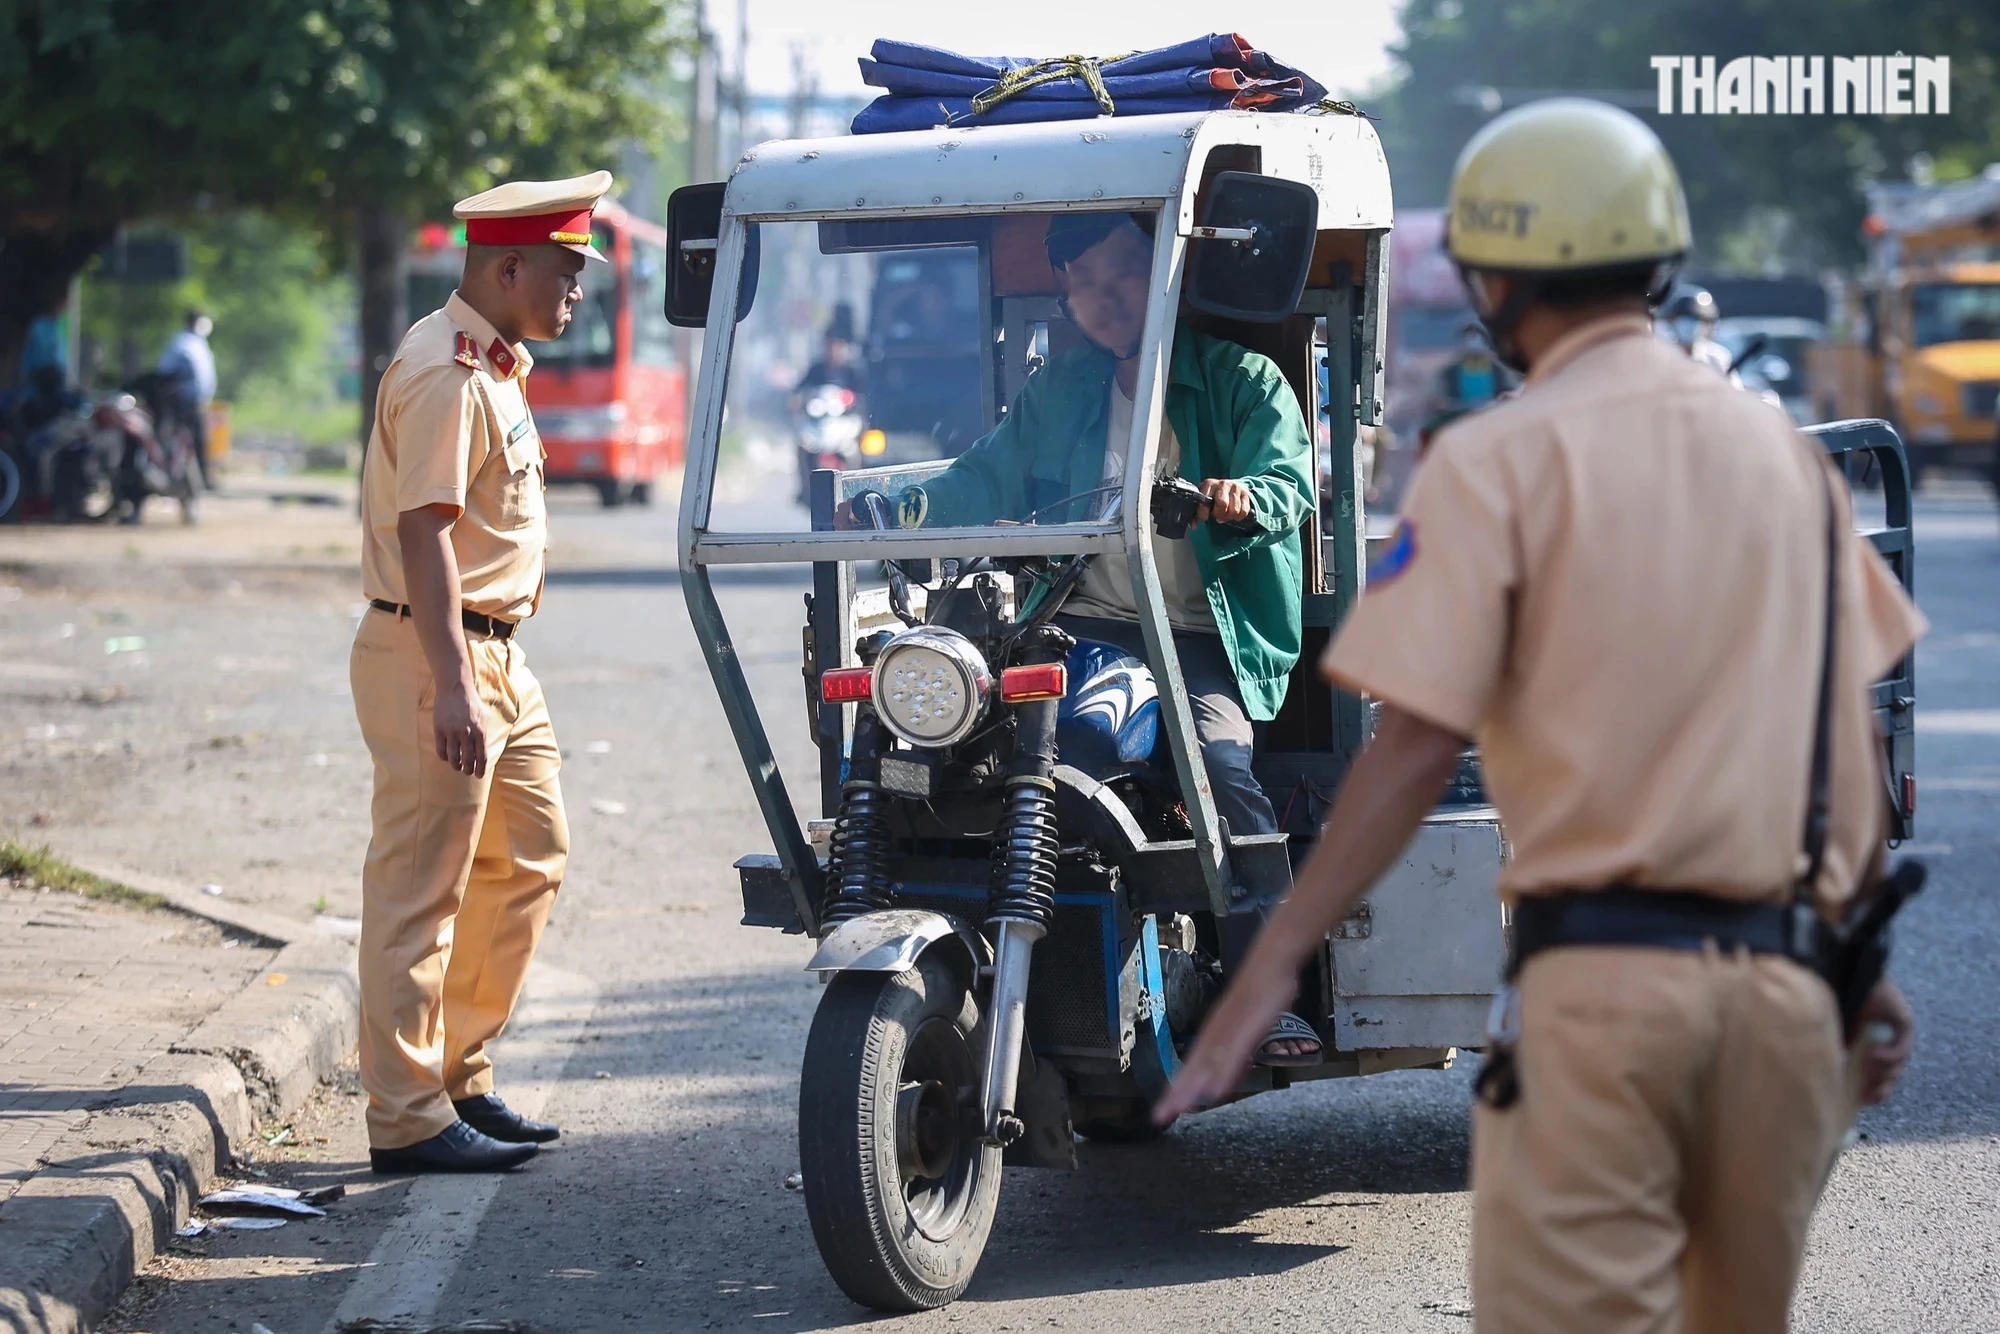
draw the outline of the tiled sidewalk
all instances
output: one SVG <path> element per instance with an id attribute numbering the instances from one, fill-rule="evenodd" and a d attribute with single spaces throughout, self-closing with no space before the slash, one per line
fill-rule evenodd
<path id="1" fill-rule="evenodd" d="M 126 1086 L 145 1062 L 190 1032 L 269 964 L 276 951 L 238 942 L 218 927 L 170 910 L 148 910 L 59 891 L 22 889 L 0 881 L 0 1204 L 10 1198 L 65 1133 L 81 1125 L 107 1095 Z"/>

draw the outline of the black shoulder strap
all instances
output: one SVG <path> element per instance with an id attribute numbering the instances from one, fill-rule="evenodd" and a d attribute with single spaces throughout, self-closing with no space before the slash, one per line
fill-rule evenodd
<path id="1" fill-rule="evenodd" d="M 1811 901 L 1823 863 L 1830 816 L 1830 778 L 1832 715 L 1832 680 L 1834 675 L 1837 638 L 1838 568 L 1841 554 L 1840 512 L 1831 480 L 1815 458 L 1825 490 L 1827 564 L 1824 597 L 1824 625 L 1814 725 L 1808 797 L 1803 842 L 1808 866 L 1795 888 L 1795 899 Z"/>

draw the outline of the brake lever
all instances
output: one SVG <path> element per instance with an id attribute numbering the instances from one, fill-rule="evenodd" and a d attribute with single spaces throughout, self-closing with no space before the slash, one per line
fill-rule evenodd
<path id="1" fill-rule="evenodd" d="M 1207 499 L 1199 487 L 1179 477 L 1160 478 L 1154 482 L 1151 495 L 1154 531 L 1160 536 L 1172 540 L 1185 538 Z"/>

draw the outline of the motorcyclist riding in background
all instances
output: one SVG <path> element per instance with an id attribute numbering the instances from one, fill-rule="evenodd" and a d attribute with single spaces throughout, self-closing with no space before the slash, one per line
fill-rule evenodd
<path id="1" fill-rule="evenodd" d="M 822 336 L 821 352 L 797 382 L 797 391 L 802 392 L 815 385 L 830 384 L 857 391 L 862 387 L 863 369 L 858 360 L 853 308 L 849 303 L 843 302 L 836 305 Z"/>
<path id="2" fill-rule="evenodd" d="M 1655 314 L 1655 331 L 1663 338 L 1676 344 L 1694 360 L 1710 365 L 1740 385 L 1731 368 L 1732 358 L 1729 352 L 1714 336 L 1720 316 L 1719 308 L 1710 292 L 1698 284 L 1683 278 L 1676 281 L 1667 299 Z"/>
<path id="3" fill-rule="evenodd" d="M 859 360 L 852 305 L 842 302 L 836 305 L 822 336 L 821 350 L 789 394 L 788 406 L 795 423 L 799 483 L 798 500 L 807 503 L 810 473 L 822 467 L 850 466 L 863 425 L 860 404 L 866 370 Z"/>

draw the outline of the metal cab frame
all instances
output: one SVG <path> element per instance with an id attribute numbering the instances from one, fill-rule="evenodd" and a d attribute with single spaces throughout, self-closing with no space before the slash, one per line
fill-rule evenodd
<path id="1" fill-rule="evenodd" d="M 1316 660 L 1363 586 L 1367 545 L 1355 430 L 1381 422 L 1391 204 L 1380 144 L 1362 119 L 1229 112 L 1070 124 L 950 130 L 762 145 L 744 157 L 724 195 L 681 517 L 680 564 L 689 611 L 776 850 L 742 863 L 749 920 L 818 933 L 823 867 L 794 810 L 715 597 L 708 570 L 718 564 L 809 562 L 814 569 L 809 671 L 854 664 L 855 560 L 1086 554 L 1127 561 L 1161 701 L 1162 728 L 1194 833 L 1190 846 L 1159 846 L 1151 864 L 1202 887 L 1205 907 L 1220 916 L 1272 890 L 1218 820 L 1173 645 L 1150 538 L 1150 489 L 1174 330 L 1184 322 L 1242 343 L 1277 360 L 1308 421 L 1326 432 L 1313 469 L 1324 504 L 1303 530 L 1305 646 L 1280 716 L 1270 724 L 1255 769 L 1294 844 L 1307 842 L 1369 729 L 1366 703 L 1321 681 Z M 708 525 L 734 321 L 727 319 L 757 224 L 1079 210 L 1157 211 L 1150 292 L 1120 516 L 1115 522 L 981 529 L 756 533 L 712 531 Z M 1503 912 L 1492 887 L 1504 852 L 1495 816 L 1470 789 L 1437 815 L 1372 897 L 1412 905 L 1407 916 L 1367 905 L 1330 940 L 1323 970 L 1330 1020 L 1360 1051 L 1476 1045 L 1504 954 Z M 1180 289 L 1208 188 L 1218 174 L 1249 171 L 1277 176 L 1315 191 L 1320 215 L 1307 282 L 1290 318 L 1257 326 L 1188 312 Z M 836 806 L 848 709 L 823 707 L 817 720 L 823 813 Z M 1016 326 L 1038 317 L 1028 301 L 994 302 L 989 286 L 981 311 L 1019 349 Z M 856 472 L 820 475 L 814 509 L 823 515 L 868 477 Z M 1020 368 L 993 365 L 984 380 L 989 418 L 1019 388 Z M 1463 923 L 1462 938 L 1433 949 L 1431 922 Z M 1387 1001 L 1408 1002 L 1397 1017 L 1378 1012 Z M 1322 449 L 1332 474 L 1318 477 Z"/>

